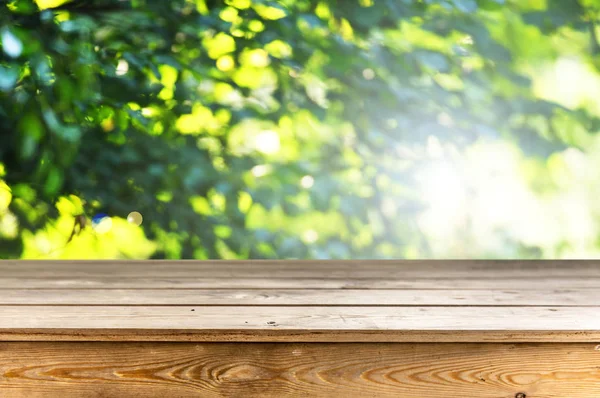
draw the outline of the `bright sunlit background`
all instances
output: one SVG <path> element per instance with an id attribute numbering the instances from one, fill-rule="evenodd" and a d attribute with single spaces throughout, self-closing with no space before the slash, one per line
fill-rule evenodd
<path id="1" fill-rule="evenodd" d="M 535 248 L 544 258 L 595 258 L 600 255 L 598 221 L 600 206 L 599 198 L 600 164 L 600 140 L 583 131 L 587 144 L 585 151 L 571 147 L 555 153 L 544 160 L 526 158 L 517 144 L 498 139 L 492 140 L 482 139 L 475 144 L 459 150 L 451 146 L 443 147 L 435 137 L 429 137 L 427 148 L 428 164 L 417 172 L 422 194 L 429 208 L 418 215 L 419 222 L 426 234 L 435 257 L 469 257 L 485 255 L 498 256 L 518 256 L 519 245 Z M 532 75 L 536 93 L 541 98 L 554 101 L 572 110 L 583 105 L 600 116 L 600 74 L 578 59 L 560 58 L 555 62 L 541 67 L 541 73 Z"/>
<path id="2" fill-rule="evenodd" d="M 348 1 L 344 10 L 329 0 L 228 0 L 222 3 L 202 0 L 150 1 L 115 1 L 13 0 L 1 14 L 0 44 L 0 258 L 600 258 L 600 96 L 600 1 L 561 2 L 548 0 L 435 0 L 419 2 Z"/>

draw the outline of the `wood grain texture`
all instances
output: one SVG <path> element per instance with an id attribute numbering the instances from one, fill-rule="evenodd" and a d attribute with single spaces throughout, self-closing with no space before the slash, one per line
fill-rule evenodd
<path id="1" fill-rule="evenodd" d="M 314 306 L 292 307 L 234 307 L 142 306 L 0 306 L 0 329 L 13 328 L 69 328 L 98 329 L 107 328 L 170 329 L 177 325 L 184 329 L 242 329 L 310 330 L 457 330 L 600 330 L 600 307 L 571 308 L 533 307 L 529 308 L 513 307 L 332 307 Z"/>
<path id="2" fill-rule="evenodd" d="M 295 261 L 52 261 L 0 261 L 0 289 L 221 289 L 366 289 L 373 290 L 386 289 L 409 290 L 506 290 L 515 289 L 523 291 L 544 290 L 600 289 L 600 261 L 474 261 L 470 260 L 432 261 L 371 261 L 367 260 L 351 261 Z"/>
<path id="3" fill-rule="evenodd" d="M 370 341 L 377 332 L 383 333 L 387 341 L 407 341 L 406 332 L 417 341 L 430 341 L 432 335 L 426 332 L 452 332 L 455 336 L 470 330 L 472 341 L 489 341 L 500 336 L 510 341 L 510 332 L 517 332 L 518 336 L 529 335 L 533 342 L 553 331 L 558 340 L 567 341 L 575 337 L 585 342 L 600 338 L 600 307 L 373 307 L 326 307 L 320 306 L 272 307 L 206 306 L 202 307 L 170 306 L 0 306 L 0 338 L 9 339 L 11 334 L 17 339 L 29 336 L 36 336 L 49 339 L 57 331 L 64 333 L 93 335 L 94 331 L 110 335 L 107 331 L 122 330 L 133 334 L 142 332 L 147 335 L 157 332 L 174 336 L 184 330 L 202 340 L 223 341 L 240 332 L 258 336 L 267 331 L 266 337 L 271 338 L 279 331 L 294 332 L 290 335 L 282 334 L 281 339 L 287 337 L 291 341 L 315 341 L 311 340 L 297 340 L 315 334 L 322 341 L 334 342 L 344 338 L 354 341 Z"/>
<path id="4" fill-rule="evenodd" d="M 379 397 L 588 398 L 600 396 L 600 303 L 600 262 L 596 261 L 288 261 L 208 261 L 62 262 L 48 261 L 24 262 L 0 261 L 0 397 L 270 397 Z"/>
<path id="5" fill-rule="evenodd" d="M 226 305 L 249 306 L 318 306 L 422 306 L 426 305 L 451 306 L 599 306 L 599 293 L 593 289 L 571 290 L 423 290 L 416 289 L 402 290 L 309 289 L 290 289 L 286 290 L 272 289 L 252 289 L 248 290 L 232 289 L 47 289 L 0 289 L 0 305 L 171 305 L 202 306 Z"/>
<path id="6" fill-rule="evenodd" d="M 139 277 L 103 276 L 66 276 L 58 277 L 54 276 L 40 277 L 36 276 L 6 277 L 0 274 L 0 289 L 112 289 L 237 289 L 364 289 L 377 290 L 381 289 L 474 290 L 547 290 L 600 289 L 600 278 L 575 277 L 567 278 L 551 278 L 543 277 L 526 279 L 493 277 L 482 279 L 474 278 L 426 278 L 422 279 L 389 277 L 380 279 L 370 278 L 302 278 L 254 277 L 251 278 L 235 277 L 150 277 L 142 273 Z"/>
<path id="7" fill-rule="evenodd" d="M 447 398 L 452 397 L 509 398 L 524 396 L 531 398 L 595 398 L 600 396 L 600 352 L 595 344 L 403 344 L 383 343 L 361 344 L 255 344 L 233 343 L 210 344 L 160 343 L 89 343 L 0 343 L 0 384 L 3 398 L 88 397 L 355 397 Z"/>

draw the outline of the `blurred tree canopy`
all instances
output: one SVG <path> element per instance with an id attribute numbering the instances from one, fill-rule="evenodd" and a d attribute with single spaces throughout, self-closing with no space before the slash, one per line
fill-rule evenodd
<path id="1" fill-rule="evenodd" d="M 571 56 L 595 74 L 600 67 L 600 0 L 148 0 L 114 1 L 13 0 L 0 3 L 0 258 L 353 258 L 426 257 L 434 254 L 416 216 L 426 205 L 418 188 L 418 171 L 435 156 L 436 148 L 466 148 L 484 140 L 512 141 L 532 163 L 544 164 L 553 154 L 569 148 L 587 150 L 600 128 L 598 102 L 567 104 L 543 94 L 538 78 L 544 66 Z M 517 242 L 516 256 L 539 257 L 539 250 Z M 140 227 L 126 219 L 133 210 L 144 216 Z M 110 228 L 99 228 L 98 213 L 110 216 Z"/>

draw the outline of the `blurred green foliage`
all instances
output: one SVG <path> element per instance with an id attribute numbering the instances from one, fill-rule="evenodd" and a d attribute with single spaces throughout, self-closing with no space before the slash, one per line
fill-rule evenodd
<path id="1" fill-rule="evenodd" d="M 540 93 L 539 68 L 571 55 L 595 73 L 600 66 L 600 0 L 151 0 L 111 1 L 11 0 L 0 3 L 0 258 L 351 258 L 427 257 L 434 255 L 416 215 L 426 207 L 416 173 L 427 161 L 432 144 L 462 150 L 485 140 L 513 142 L 537 167 L 565 148 L 587 149 L 600 127 L 598 103 L 564 104 Z M 106 232 L 91 227 L 89 221 L 96 213 L 109 214 L 113 223 Z M 540 257 L 536 246 L 515 242 L 518 257 Z M 144 216 L 140 227 L 125 220 L 132 210 Z"/>

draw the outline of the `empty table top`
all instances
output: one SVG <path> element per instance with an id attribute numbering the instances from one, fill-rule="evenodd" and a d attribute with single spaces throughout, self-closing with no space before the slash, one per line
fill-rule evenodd
<path id="1" fill-rule="evenodd" d="M 91 341 L 177 341 L 416 342 L 591 342 L 600 340 L 600 308 L 595 300 L 600 297 L 600 261 L 370 261 L 4 261 L 0 262 L 0 341 L 46 340 Z"/>

